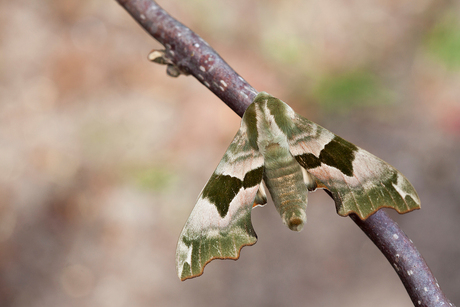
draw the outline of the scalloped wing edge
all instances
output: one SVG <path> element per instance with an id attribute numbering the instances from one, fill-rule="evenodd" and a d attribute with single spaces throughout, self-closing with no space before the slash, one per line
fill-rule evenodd
<path id="1" fill-rule="evenodd" d="M 263 205 L 266 201 L 266 196 L 261 184 L 264 170 L 264 157 L 250 145 L 246 131 L 246 127 L 243 123 L 213 174 L 203 189 L 193 210 L 182 231 L 177 245 L 176 256 L 176 268 L 179 278 L 183 280 L 201 275 L 206 265 L 214 259 L 238 259 L 242 247 L 255 244 L 257 237 L 251 223 L 251 212 L 254 205 Z"/>
<path id="2" fill-rule="evenodd" d="M 242 187 L 230 204 L 230 210 L 224 218 L 219 218 L 213 204 L 201 196 L 182 232 L 177 246 L 176 257 L 176 267 L 179 278 L 184 280 L 202 275 L 205 267 L 209 262 L 215 259 L 238 259 L 242 248 L 246 246 L 254 245 L 257 240 L 257 236 L 252 226 L 251 219 L 251 213 L 253 200 L 258 189 L 258 185 L 244 190 Z"/>
<path id="3" fill-rule="evenodd" d="M 303 168 L 316 179 L 318 187 L 327 189 L 335 202 L 337 213 L 342 216 L 347 216 L 352 213 L 358 215 L 363 221 L 381 208 L 392 208 L 401 214 L 409 212 L 420 208 L 420 200 L 414 188 L 402 173 L 386 162 L 366 151 L 336 135 L 324 128 L 296 114 L 294 121 L 297 133 L 290 140 L 290 151 Z"/>

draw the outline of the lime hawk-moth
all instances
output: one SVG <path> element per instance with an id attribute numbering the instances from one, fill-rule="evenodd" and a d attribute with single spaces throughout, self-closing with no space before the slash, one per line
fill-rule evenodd
<path id="1" fill-rule="evenodd" d="M 354 213 L 364 220 L 379 209 L 385 207 L 393 208 L 401 214 L 420 208 L 420 200 L 415 190 L 408 180 L 397 170 L 382 160 L 294 112 L 286 103 L 264 92 L 260 92 L 244 113 L 240 128 L 216 169 L 202 191 L 194 208 L 180 235 L 176 253 L 176 267 L 179 278 L 183 280 L 201 275 L 206 264 L 214 259 L 237 259 L 242 247 L 255 244 L 257 237 L 251 223 L 251 209 L 257 205 L 264 205 L 267 201 L 262 182 L 263 180 L 283 221 L 290 229 L 300 231 L 306 221 L 307 192 L 320 188 L 325 189 L 334 200 L 338 214 L 344 216 Z"/>

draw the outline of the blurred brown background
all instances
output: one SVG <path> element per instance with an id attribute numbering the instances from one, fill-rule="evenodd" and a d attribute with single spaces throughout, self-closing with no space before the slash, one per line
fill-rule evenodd
<path id="1" fill-rule="evenodd" d="M 310 193 L 307 225 L 301 233 L 294 233 L 284 226 L 272 205 L 253 211 L 253 223 L 260 240 L 255 246 L 244 248 L 239 261 L 212 261 L 201 277 L 181 283 L 175 274 L 174 259 L 176 240 L 200 192 L 237 130 L 241 119 L 192 77 L 167 78 L 164 67 L 147 62 L 149 50 L 161 47 L 139 27 L 115 1 L 86 0 L 4 1 L 0 2 L 0 306 L 31 307 L 52 306 L 412 306 L 408 296 L 390 264 L 349 218 L 337 217 L 332 200 L 323 192 Z M 405 215 L 390 212 L 421 251 L 448 297 L 458 305 L 460 301 L 460 97 L 460 7 L 458 1 L 412 0 L 296 0 L 274 1 L 240 0 L 173 0 L 158 3 L 210 43 L 234 69 L 259 91 L 265 90 L 289 103 L 297 112 L 395 165 L 412 181 L 422 199 L 422 210 Z"/>

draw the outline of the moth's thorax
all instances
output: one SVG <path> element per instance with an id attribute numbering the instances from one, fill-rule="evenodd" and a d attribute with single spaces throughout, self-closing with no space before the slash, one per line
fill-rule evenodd
<path id="1" fill-rule="evenodd" d="M 255 146 L 263 155 L 265 152 L 267 147 L 273 144 L 277 144 L 286 149 L 289 149 L 287 133 L 292 127 L 292 119 L 295 115 L 295 112 L 286 104 L 280 100 L 266 94 L 268 96 L 260 95 L 248 108 L 243 119 L 243 123 L 246 127 L 249 138 L 252 146 Z"/>

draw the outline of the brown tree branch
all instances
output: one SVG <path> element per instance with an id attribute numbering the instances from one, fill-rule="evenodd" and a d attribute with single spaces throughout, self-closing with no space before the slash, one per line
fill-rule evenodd
<path id="1" fill-rule="evenodd" d="M 253 88 L 228 65 L 201 37 L 173 18 L 152 0 L 117 0 L 145 30 L 165 47 L 164 60 L 177 68 L 181 73 L 193 75 L 200 82 L 207 87 L 241 117 L 258 92 Z M 445 296 L 424 260 L 414 245 L 394 221 L 384 211 L 380 210 L 364 221 L 360 220 L 356 215 L 350 215 L 352 219 L 383 253 L 398 274 L 415 306 L 454 306 Z"/>
<path id="2" fill-rule="evenodd" d="M 403 283 L 415 306 L 453 306 L 445 296 L 425 261 L 412 242 L 401 229 L 396 222 L 391 219 L 383 210 L 379 210 L 363 222 L 357 215 L 350 215 L 351 218 L 382 252 L 393 267 Z"/>
<path id="3" fill-rule="evenodd" d="M 165 57 L 176 66 L 184 73 L 193 75 L 196 79 L 208 88 L 241 117 L 247 107 L 253 100 L 258 92 L 241 77 L 219 56 L 215 50 L 208 45 L 202 38 L 185 26 L 173 18 L 153 1 L 147 0 L 117 0 L 146 31 L 165 47 Z"/>

